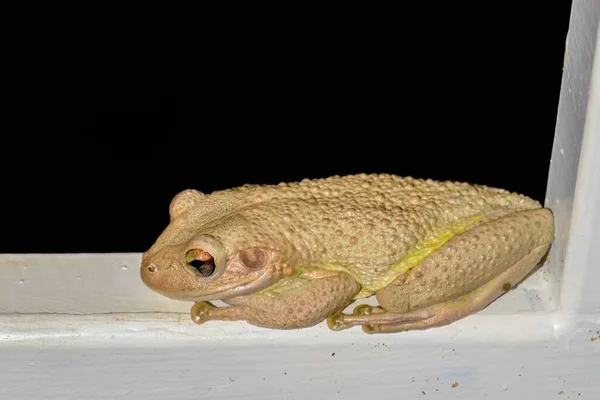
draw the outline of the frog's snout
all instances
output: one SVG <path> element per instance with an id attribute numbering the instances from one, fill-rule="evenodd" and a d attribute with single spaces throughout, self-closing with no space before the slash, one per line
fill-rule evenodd
<path id="1" fill-rule="evenodd" d="M 165 278 L 170 268 L 169 264 L 150 258 L 150 259 L 143 255 L 140 273 L 142 281 L 150 288 L 159 292 L 165 290 L 166 279 Z"/>
<path id="2" fill-rule="evenodd" d="M 171 248 L 153 254 L 143 253 L 140 271 L 142 281 L 151 289 L 158 292 L 168 292 L 180 289 L 178 287 L 186 284 L 186 275 L 194 275 L 192 274 L 182 274 L 177 272 L 187 269 L 191 269 L 184 263 L 189 262 L 206 272 L 207 274 L 210 269 L 210 262 L 211 258 L 205 254 L 200 254 L 189 252 L 189 259 L 185 259 L 186 254 L 177 248 Z M 202 269 L 202 264 L 207 265 Z M 184 279 L 180 279 L 183 275 Z M 204 262 L 199 260 L 205 260 Z"/>

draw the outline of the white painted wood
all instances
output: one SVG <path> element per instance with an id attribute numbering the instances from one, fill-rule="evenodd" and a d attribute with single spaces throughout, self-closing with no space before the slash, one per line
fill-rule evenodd
<path id="1" fill-rule="evenodd" d="M 70 313 L 74 314 L 136 312 L 187 312 L 189 306 L 187 302 L 174 301 L 148 290 L 142 282 L 139 273 L 141 254 L 30 254 L 0 255 L 0 313 Z"/>
<path id="2" fill-rule="evenodd" d="M 570 238 L 574 237 L 570 232 L 571 222 L 584 214 L 573 214 L 573 205 L 577 186 L 579 203 L 584 203 L 586 187 L 593 184 L 592 166 L 588 165 L 590 157 L 600 157 L 597 148 L 597 141 L 594 149 L 594 137 L 597 133 L 597 123 L 593 122 L 595 117 L 593 111 L 597 106 L 599 93 L 597 89 L 591 89 L 592 73 L 594 69 L 594 55 L 598 56 L 597 46 L 598 24 L 600 17 L 600 0 L 573 0 L 569 31 L 566 42 L 565 59 L 551 162 L 549 173 L 545 206 L 553 210 L 556 226 L 556 237 L 549 256 L 549 262 L 545 270 L 549 279 L 549 290 L 556 307 L 559 301 L 564 265 Z M 578 176 L 580 154 L 584 154 L 588 159 L 583 167 L 582 175 Z M 586 126 L 586 116 L 591 117 L 587 121 L 586 146 L 582 148 L 583 137 Z M 580 206 L 575 212 L 580 213 L 584 211 Z M 598 61 L 594 72 L 598 75 Z M 591 106 L 588 113 L 588 98 Z M 574 242 L 579 242 L 577 235 Z"/>
<path id="3" fill-rule="evenodd" d="M 590 339 L 600 337 L 598 324 L 583 323 L 569 335 L 554 337 L 551 314 L 508 316 L 477 315 L 444 329 L 393 335 L 367 336 L 358 331 L 332 332 L 324 327 L 283 332 L 249 327 L 240 323 L 225 323 L 195 327 L 171 314 L 126 314 L 87 316 L 0 316 L 0 325 L 6 327 L 0 342 L 0 376 L 3 380 L 0 391 L 2 399 L 224 399 L 427 399 L 599 399 L 600 395 L 597 373 L 600 368 L 600 341 Z"/>
<path id="4" fill-rule="evenodd" d="M 596 50 L 589 95 L 589 99 L 584 127 L 584 135 L 577 177 L 577 182 L 573 205 L 573 209 L 570 227 L 569 241 L 565 257 L 565 269 L 562 287 L 562 296 L 561 307 L 567 315 L 572 318 L 578 315 L 600 315 L 600 292 L 597 287 L 600 280 L 600 52 Z M 597 36 L 596 49 L 600 48 L 600 29 L 596 23 Z M 600 1 L 597 1 L 596 11 L 600 16 Z"/>
<path id="5" fill-rule="evenodd" d="M 139 279 L 140 254 L 0 255 L 0 399 L 346 399 L 376 398 L 381 399 L 596 399 L 600 398 L 600 293 L 597 289 L 600 277 L 600 61 L 598 21 L 600 17 L 600 0 L 574 0 L 567 46 L 546 205 L 553 209 L 557 222 L 556 239 L 547 265 L 515 290 L 484 311 L 446 327 L 400 334 L 368 336 L 358 329 L 332 333 L 323 324 L 310 329 L 286 331 L 267 330 L 236 322 L 195 325 L 188 318 L 189 303 L 171 301 L 146 289 Z"/>
<path id="6" fill-rule="evenodd" d="M 9 254 L 0 256 L 0 313 L 56 313 L 79 314 L 137 312 L 169 312 L 188 313 L 192 303 L 172 300 L 151 291 L 142 282 L 139 276 L 139 269 L 142 254 Z M 536 280 L 528 280 L 483 312 L 495 314 L 508 314 L 520 311 L 541 310 L 549 298 L 545 284 L 540 286 Z"/>

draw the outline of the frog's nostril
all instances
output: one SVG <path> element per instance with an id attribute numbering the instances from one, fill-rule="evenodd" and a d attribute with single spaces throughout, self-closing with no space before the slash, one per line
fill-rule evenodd
<path id="1" fill-rule="evenodd" d="M 150 273 L 154 273 L 158 270 L 157 269 L 155 265 L 151 265 L 147 267 L 147 269 Z"/>
<path id="2" fill-rule="evenodd" d="M 185 256 L 186 263 L 189 268 L 202 277 L 208 277 L 212 275 L 215 271 L 215 265 L 214 258 L 207 252 L 201 249 L 192 249 L 187 252 Z"/>

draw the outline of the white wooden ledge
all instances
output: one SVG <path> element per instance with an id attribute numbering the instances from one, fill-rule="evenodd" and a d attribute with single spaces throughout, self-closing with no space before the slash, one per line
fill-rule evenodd
<path id="1" fill-rule="evenodd" d="M 236 322 L 210 322 L 200 327 L 191 323 L 188 313 L 190 303 L 169 300 L 145 288 L 139 278 L 140 254 L 0 255 L 0 399 L 345 399 L 551 399 L 600 399 L 600 339 L 600 167 L 600 63 L 599 38 L 600 0 L 574 0 L 566 49 L 565 62 L 546 202 L 556 217 L 556 239 L 545 267 L 484 311 L 442 328 L 388 335 L 366 335 L 359 329 L 331 333 L 323 324 L 310 329 L 283 331 L 263 329 Z"/>

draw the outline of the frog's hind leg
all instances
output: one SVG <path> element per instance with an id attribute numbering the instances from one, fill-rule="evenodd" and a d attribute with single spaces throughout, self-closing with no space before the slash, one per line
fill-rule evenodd
<path id="1" fill-rule="evenodd" d="M 480 225 L 451 239 L 412 269 L 408 275 L 399 279 L 375 294 L 381 307 L 358 306 L 353 315 L 335 314 L 327 322 L 333 330 L 339 330 L 362 324 L 364 332 L 371 333 L 396 332 L 429 328 L 448 324 L 481 310 L 516 285 L 530 273 L 546 253 L 553 239 L 554 226 L 551 212 L 545 208 L 513 213 Z"/>

